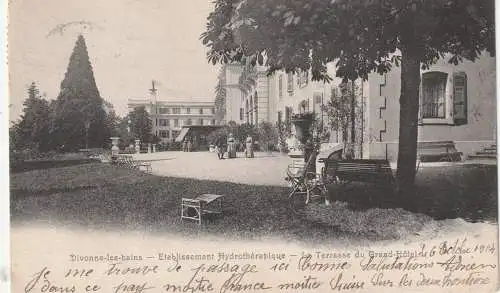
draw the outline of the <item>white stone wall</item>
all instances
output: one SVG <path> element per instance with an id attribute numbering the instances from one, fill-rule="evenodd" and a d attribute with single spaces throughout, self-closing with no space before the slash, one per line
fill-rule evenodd
<path id="1" fill-rule="evenodd" d="M 467 97 L 468 121 L 466 125 L 438 124 L 423 124 L 418 127 L 418 141 L 454 141 L 458 151 L 462 152 L 466 155 L 478 151 L 482 147 L 494 142 L 496 130 L 496 81 L 495 58 L 484 55 L 475 62 L 466 61 L 456 66 L 449 64 L 445 60 L 441 60 L 428 71 L 438 71 L 447 73 L 451 75 L 455 72 L 465 71 L 467 75 Z M 369 139 L 366 148 L 371 158 L 385 158 L 387 153 L 387 159 L 397 161 L 399 129 L 399 117 L 400 75 L 400 68 L 395 67 L 385 77 L 377 74 L 370 74 L 368 82 L 368 121 L 367 135 Z M 453 104 L 448 101 L 447 106 L 447 116 L 450 115 L 450 108 Z"/>

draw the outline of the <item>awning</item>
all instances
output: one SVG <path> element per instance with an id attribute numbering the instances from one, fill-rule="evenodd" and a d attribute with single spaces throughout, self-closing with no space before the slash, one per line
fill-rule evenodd
<path id="1" fill-rule="evenodd" d="M 186 136 L 189 131 L 190 128 L 185 127 L 187 128 L 182 128 L 180 132 L 176 138 L 175 141 L 178 142 L 182 142 Z"/>

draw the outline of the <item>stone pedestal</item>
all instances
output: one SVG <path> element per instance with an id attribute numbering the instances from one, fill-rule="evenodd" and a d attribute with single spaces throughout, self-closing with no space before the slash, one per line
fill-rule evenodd
<path id="1" fill-rule="evenodd" d="M 251 138 L 250 136 L 246 138 L 245 143 L 245 157 L 248 158 L 254 158 L 254 148 L 252 136 Z"/>
<path id="2" fill-rule="evenodd" d="M 137 139 L 135 141 L 135 150 L 138 155 L 140 152 L 140 141 L 141 140 Z"/>
<path id="3" fill-rule="evenodd" d="M 155 153 L 156 151 L 156 144 L 153 144 L 152 147 L 152 152 Z"/>
<path id="4" fill-rule="evenodd" d="M 304 162 L 304 155 L 303 151 L 297 150 L 291 150 L 288 154 L 292 161 L 292 165 L 295 165 L 295 163 L 299 163 Z"/>
<path id="5" fill-rule="evenodd" d="M 148 153 L 151 153 L 152 151 L 152 144 L 150 143 L 148 143 Z"/>
<path id="6" fill-rule="evenodd" d="M 110 138 L 112 142 L 112 144 L 111 151 L 112 155 L 118 155 L 119 149 L 118 145 L 119 143 L 119 139 L 121 138 L 117 137 L 112 137 Z"/>
<path id="7" fill-rule="evenodd" d="M 119 146 L 118 148 L 119 140 L 121 138 L 117 137 L 111 137 L 112 144 L 111 151 L 111 161 L 114 162 L 114 161 L 117 157 L 119 153 Z"/>
<path id="8" fill-rule="evenodd" d="M 234 141 L 234 139 L 229 139 L 227 142 L 227 146 L 228 158 L 236 158 L 236 145 Z"/>

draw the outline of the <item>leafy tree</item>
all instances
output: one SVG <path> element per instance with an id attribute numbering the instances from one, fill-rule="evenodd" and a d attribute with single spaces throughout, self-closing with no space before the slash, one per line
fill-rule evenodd
<path id="1" fill-rule="evenodd" d="M 464 59 L 475 61 L 485 50 L 493 55 L 495 49 L 494 0 L 437 0 L 433 1 L 413 0 L 339 0 L 335 1 L 313 0 L 216 0 L 214 10 L 208 17 L 207 28 L 201 37 L 204 44 L 209 48 L 208 61 L 214 63 L 238 62 L 250 55 L 253 64 L 259 63 L 268 66 L 270 74 L 277 70 L 293 71 L 311 69 L 313 80 L 331 81 L 327 71 L 327 63 L 336 62 L 336 76 L 346 80 L 367 79 L 369 73 L 374 72 L 382 74 L 389 71 L 393 65 L 401 66 L 401 78 L 398 169 L 397 174 L 400 195 L 411 196 L 414 184 L 416 155 L 420 75 L 420 68 L 427 68 L 441 58 L 447 58 L 450 63 L 457 64 Z"/>
<path id="2" fill-rule="evenodd" d="M 144 106 L 136 108 L 128 114 L 127 118 L 126 116 L 127 121 L 130 121 L 130 131 L 134 139 L 140 139 L 142 143 L 147 143 L 152 142 L 153 136 L 151 133 L 152 131 L 152 122 L 147 111 Z"/>
<path id="3" fill-rule="evenodd" d="M 113 106 L 112 105 L 108 103 L 107 108 L 109 109 L 105 118 L 105 124 L 107 129 L 108 127 L 110 134 L 110 136 L 115 137 L 119 137 L 122 133 L 121 125 L 120 124 L 122 120 L 122 118 L 118 115 L 116 113 Z"/>
<path id="4" fill-rule="evenodd" d="M 227 125 L 223 127 L 213 131 L 207 136 L 207 140 L 210 144 L 214 144 L 218 141 L 223 140 L 221 141 L 226 141 L 228 136 L 230 132 L 229 128 Z"/>
<path id="5" fill-rule="evenodd" d="M 360 130 L 359 123 L 364 118 L 360 108 L 360 104 L 357 98 L 360 94 L 358 85 L 352 86 L 346 83 L 341 83 L 338 88 L 332 88 L 330 100 L 326 104 L 322 106 L 322 110 L 326 115 L 330 128 L 340 134 L 343 143 L 346 148 L 345 153 L 349 153 L 352 158 L 355 152 L 354 148 L 355 144 L 359 143 L 359 139 L 363 134 L 358 131 L 352 131 L 355 130 Z"/>
<path id="6" fill-rule="evenodd" d="M 49 150 L 50 146 L 50 138 L 49 134 L 51 111 L 48 101 L 42 98 L 35 82 L 34 82 L 27 88 L 28 98 L 23 102 L 24 108 L 20 121 L 13 126 L 13 131 L 18 133 L 12 135 L 16 137 L 16 141 L 15 143 L 16 147 L 25 148 L 30 148 L 35 149 L 41 152 L 45 152 Z"/>
<path id="7" fill-rule="evenodd" d="M 64 79 L 61 83 L 61 89 L 55 104 L 52 132 L 55 138 L 56 147 L 73 151 L 82 147 L 103 147 L 110 136 L 110 131 L 106 122 L 106 113 L 104 109 L 103 100 L 100 95 L 95 81 L 93 72 L 84 38 L 80 35 L 75 44 Z"/>
<path id="8" fill-rule="evenodd" d="M 229 131 L 238 142 L 245 142 L 246 138 L 250 135 L 254 140 L 258 138 L 259 134 L 258 130 L 256 126 L 248 123 L 241 124 L 239 125 L 235 123 L 230 123 L 229 126 Z"/>
<path id="9" fill-rule="evenodd" d="M 266 150 L 268 151 L 272 151 L 278 143 L 278 139 L 279 135 L 277 127 L 276 127 L 271 123 L 262 121 L 259 125 L 258 128 L 258 136 L 260 145 Z"/>

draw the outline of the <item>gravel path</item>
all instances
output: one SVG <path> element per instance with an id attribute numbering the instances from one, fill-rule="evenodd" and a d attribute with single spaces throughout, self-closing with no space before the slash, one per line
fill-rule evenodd
<path id="1" fill-rule="evenodd" d="M 250 159 L 244 158 L 244 153 L 237 153 L 238 158 L 219 160 L 215 153 L 205 152 L 160 152 L 149 154 L 135 154 L 134 158 L 140 160 L 150 161 L 155 175 L 223 181 L 238 183 L 260 185 L 287 186 L 287 182 L 284 180 L 287 165 L 291 163 L 291 159 L 288 156 L 277 153 L 256 153 L 255 158 Z"/>

